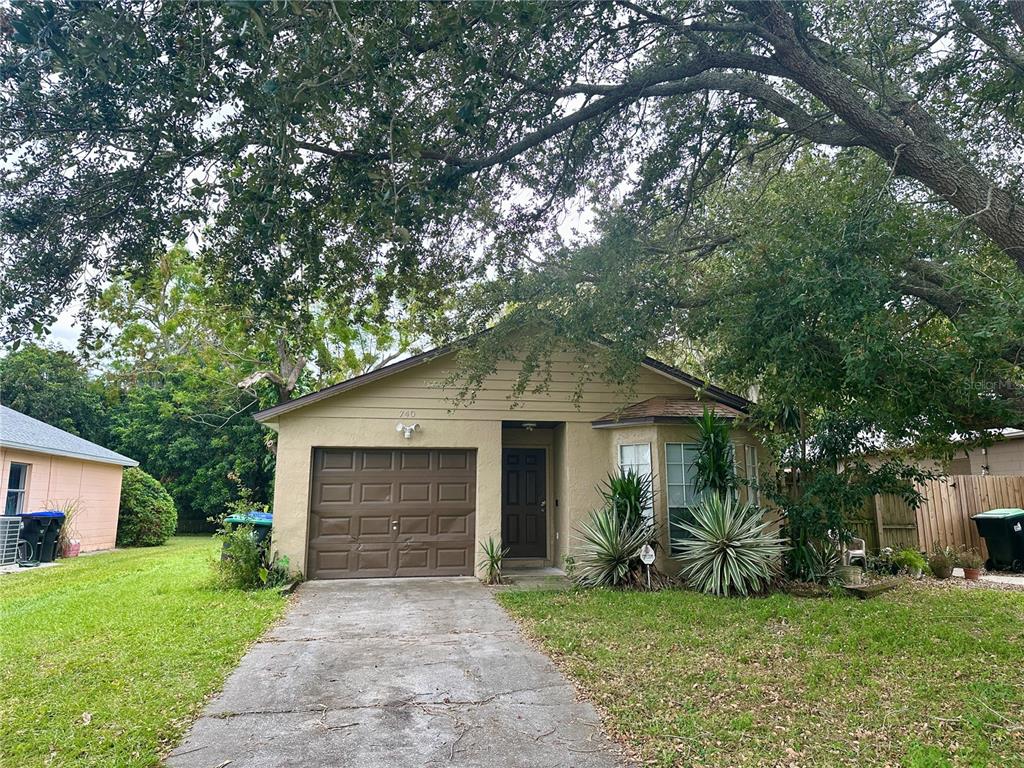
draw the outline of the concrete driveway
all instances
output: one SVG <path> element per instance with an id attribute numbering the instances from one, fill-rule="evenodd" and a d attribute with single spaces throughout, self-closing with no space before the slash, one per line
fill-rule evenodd
<path id="1" fill-rule="evenodd" d="M 620 764 L 590 704 L 577 701 L 571 686 L 547 657 L 530 647 L 485 587 L 474 579 L 385 579 L 307 583 L 301 587 L 283 622 L 253 647 L 166 763 L 173 768 L 206 768 L 356 766 L 363 768 L 414 766 L 493 766 L 609 768 Z"/>

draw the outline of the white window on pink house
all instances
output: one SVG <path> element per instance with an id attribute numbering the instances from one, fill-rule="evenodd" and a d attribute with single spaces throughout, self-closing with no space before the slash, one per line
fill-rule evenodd
<path id="1" fill-rule="evenodd" d="M 24 511 L 29 465 L 11 462 L 10 466 L 4 512 L 5 515 L 17 515 Z"/>

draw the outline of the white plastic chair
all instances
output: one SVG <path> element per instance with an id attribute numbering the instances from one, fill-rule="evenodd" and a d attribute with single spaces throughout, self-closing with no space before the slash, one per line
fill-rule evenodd
<path id="1" fill-rule="evenodd" d="M 859 538 L 852 538 L 844 545 L 843 554 L 844 565 L 852 565 L 855 560 L 860 560 L 862 565 L 867 568 L 867 559 L 866 540 Z"/>

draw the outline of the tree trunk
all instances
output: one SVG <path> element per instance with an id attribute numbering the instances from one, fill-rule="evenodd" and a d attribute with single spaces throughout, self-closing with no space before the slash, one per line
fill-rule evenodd
<path id="1" fill-rule="evenodd" d="M 867 104 L 845 74 L 834 65 L 821 62 L 812 55 L 797 37 L 792 16 L 778 2 L 762 5 L 759 20 L 774 38 L 775 54 L 773 58 L 789 72 L 795 82 L 822 101 L 844 122 L 863 136 L 870 148 L 890 163 L 897 174 L 916 179 L 940 196 L 962 213 L 1007 254 L 1024 274 L 1024 207 L 1008 192 L 986 177 L 949 139 L 945 132 L 922 107 L 905 93 L 886 99 L 897 119 Z"/>

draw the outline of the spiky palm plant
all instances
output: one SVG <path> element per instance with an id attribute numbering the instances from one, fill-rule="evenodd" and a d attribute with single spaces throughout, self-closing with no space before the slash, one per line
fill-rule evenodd
<path id="1" fill-rule="evenodd" d="M 759 592 L 766 588 L 778 570 L 779 561 L 786 548 L 783 539 L 772 536 L 766 531 L 770 524 L 762 521 L 762 511 L 750 505 L 740 505 L 730 497 L 710 496 L 692 509 L 693 523 L 679 523 L 692 537 L 674 541 L 679 553 L 676 557 L 682 564 L 681 573 L 692 586 L 705 593 L 720 595 L 746 595 Z"/>
<path id="2" fill-rule="evenodd" d="M 480 542 L 482 557 L 477 565 L 483 573 L 483 581 L 490 585 L 500 584 L 502 579 L 502 562 L 508 552 L 508 548 L 502 548 L 500 542 L 491 537 L 486 540 Z"/>
<path id="3" fill-rule="evenodd" d="M 694 465 L 696 475 L 695 490 L 698 494 L 707 490 L 722 498 L 733 493 L 736 487 L 734 448 L 730 439 L 731 426 L 728 421 L 719 417 L 705 406 L 701 417 L 695 418 L 698 434 L 698 446 L 697 455 Z"/>
<path id="4" fill-rule="evenodd" d="M 643 475 L 632 469 L 628 469 L 617 473 L 611 473 L 598 489 L 605 502 L 605 506 L 616 511 L 629 528 L 635 528 L 645 524 L 644 513 L 651 505 L 653 496 L 651 475 Z"/>
<path id="5" fill-rule="evenodd" d="M 592 511 L 588 520 L 579 524 L 578 531 L 584 541 L 575 564 L 574 577 L 578 584 L 585 587 L 619 586 L 629 582 L 632 571 L 639 568 L 640 549 L 654 538 L 651 526 L 644 524 L 632 527 L 612 507 Z"/>

